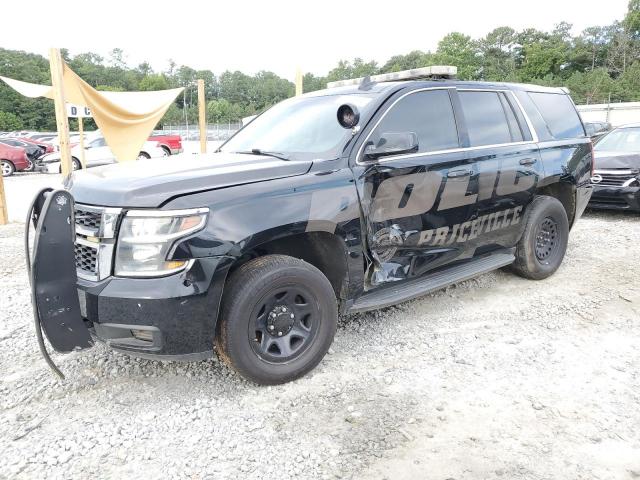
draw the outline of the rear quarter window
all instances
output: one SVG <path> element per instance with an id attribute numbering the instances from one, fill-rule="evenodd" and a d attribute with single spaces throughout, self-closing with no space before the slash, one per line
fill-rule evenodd
<path id="1" fill-rule="evenodd" d="M 569 96 L 565 94 L 534 92 L 528 92 L 528 95 L 535 105 L 546 125 L 550 134 L 553 139 L 568 139 L 585 136 L 585 132 L 582 123 L 574 106 Z"/>

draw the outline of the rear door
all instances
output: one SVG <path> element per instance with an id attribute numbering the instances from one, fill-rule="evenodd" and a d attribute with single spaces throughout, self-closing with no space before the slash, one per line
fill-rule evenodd
<path id="1" fill-rule="evenodd" d="M 466 141 L 460 134 L 454 113 L 455 90 L 452 86 L 420 89 L 398 94 L 387 102 L 389 106 L 380 114 L 358 150 L 356 174 L 366 225 L 366 235 L 370 259 L 368 275 L 369 287 L 418 276 L 436 267 L 466 255 L 466 244 L 461 238 L 460 226 L 471 221 L 476 211 L 475 202 L 477 183 L 470 180 L 475 176 L 472 162 L 461 145 Z M 396 134 L 415 134 L 418 141 L 417 151 L 380 157 L 372 160 L 365 155 L 369 146 L 379 146 Z"/>
<path id="2" fill-rule="evenodd" d="M 458 93 L 464 125 L 468 135 L 467 161 L 476 167 L 477 199 L 466 247 L 476 255 L 503 247 L 510 247 L 516 244 L 521 234 L 523 213 L 526 207 L 532 200 L 539 180 L 543 176 L 542 165 L 534 131 L 529 126 L 514 95 L 508 90 L 465 89 L 459 88 Z"/>

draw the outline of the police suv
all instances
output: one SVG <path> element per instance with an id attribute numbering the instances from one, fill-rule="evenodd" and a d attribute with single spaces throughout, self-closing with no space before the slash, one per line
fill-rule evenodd
<path id="1" fill-rule="evenodd" d="M 429 67 L 331 84 L 329 88 L 283 101 L 251 121 L 213 154 L 170 162 L 139 161 L 73 173 L 64 190 L 43 192 L 34 202 L 32 218 L 37 227 L 31 276 L 36 320 L 55 349 L 62 352 L 89 347 L 97 339 L 122 352 L 147 358 L 199 360 L 217 354 L 247 379 L 260 384 L 278 384 L 296 379 L 313 369 L 327 352 L 335 334 L 338 315 L 384 308 L 505 266 L 523 277 L 538 280 L 554 274 L 564 258 L 570 228 L 583 212 L 591 196 L 592 145 L 566 90 L 529 85 L 455 81 L 455 67 Z"/>

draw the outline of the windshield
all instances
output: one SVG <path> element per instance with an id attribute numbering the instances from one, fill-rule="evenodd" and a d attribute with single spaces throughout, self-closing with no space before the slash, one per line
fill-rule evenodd
<path id="1" fill-rule="evenodd" d="M 636 153 L 640 151 L 640 128 L 622 128 L 613 131 L 604 137 L 595 145 L 594 149 L 597 151 L 604 151 Z"/>
<path id="2" fill-rule="evenodd" d="M 255 150 L 280 153 L 294 159 L 305 159 L 323 157 L 336 157 L 340 155 L 345 142 L 351 135 L 350 131 L 340 126 L 337 119 L 337 108 L 346 103 L 350 103 L 358 107 L 362 115 L 373 97 L 368 95 L 332 95 L 313 97 L 297 97 L 286 100 L 274 106 L 252 121 L 219 149 L 224 152 L 251 152 Z"/>

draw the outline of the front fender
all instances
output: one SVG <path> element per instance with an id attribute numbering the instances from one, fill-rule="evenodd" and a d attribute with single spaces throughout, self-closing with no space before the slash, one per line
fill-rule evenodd
<path id="1" fill-rule="evenodd" d="M 173 200 L 163 207 L 169 209 L 181 209 L 207 205 L 210 209 L 210 217 L 204 230 L 176 245 L 172 252 L 172 260 L 216 256 L 228 256 L 238 259 L 260 245 L 295 235 L 312 232 L 326 232 L 337 235 L 346 245 L 349 276 L 356 279 L 354 289 L 358 284 L 363 272 L 360 209 L 357 193 L 351 170 L 346 168 L 337 170 L 309 173 L 301 176 L 278 179 L 188 195 Z"/>

